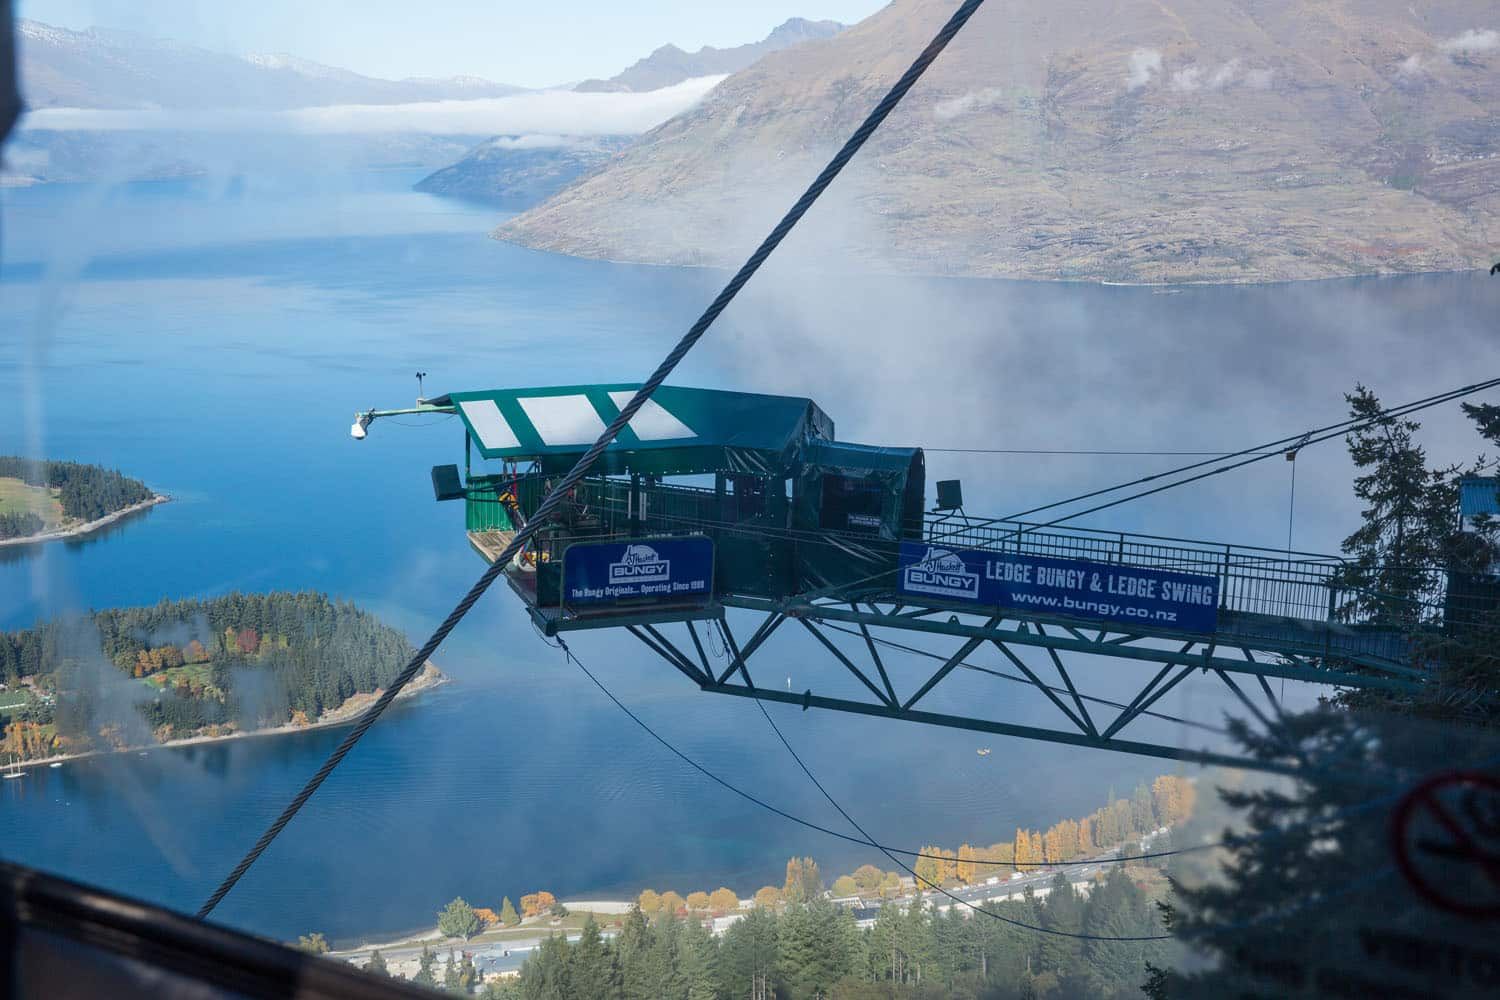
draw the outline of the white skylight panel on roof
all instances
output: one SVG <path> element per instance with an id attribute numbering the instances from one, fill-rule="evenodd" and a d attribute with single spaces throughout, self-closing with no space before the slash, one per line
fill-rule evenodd
<path id="1" fill-rule="evenodd" d="M 458 405 L 479 438 L 481 445 L 487 449 L 494 450 L 515 448 L 519 446 L 519 442 L 513 431 L 499 411 L 495 402 L 488 399 L 460 401 Z"/>
<path id="2" fill-rule="evenodd" d="M 594 407 L 584 395 L 517 398 L 518 401 L 546 446 L 591 444 L 604 432 L 605 426 Z"/>
<path id="3" fill-rule="evenodd" d="M 653 400 L 647 400 L 637 412 L 628 425 L 642 442 L 696 437 L 695 432 Z M 608 394 L 617 408 L 623 410 L 635 393 L 628 391 L 613 391 Z"/>

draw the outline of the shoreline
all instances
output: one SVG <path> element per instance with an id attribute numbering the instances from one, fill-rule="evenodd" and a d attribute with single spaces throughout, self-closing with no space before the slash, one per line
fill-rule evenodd
<path id="1" fill-rule="evenodd" d="M 278 726 L 236 731 L 217 735 L 194 735 L 161 742 L 113 749 L 95 749 L 21 761 L 15 765 L 21 771 L 90 758 L 131 753 L 144 754 L 161 749 L 169 749 L 248 738 L 278 736 L 352 724 L 383 692 L 384 688 L 352 695 L 340 706 L 325 713 L 316 721 L 304 726 L 287 723 Z M 424 669 L 393 700 L 399 702 L 436 688 L 451 681 L 431 660 L 425 662 Z"/>
<path id="2" fill-rule="evenodd" d="M 166 494 L 154 494 L 151 499 L 118 510 L 92 521 L 66 528 L 59 528 L 32 535 L 14 538 L 0 539 L 0 547 L 13 546 L 40 545 L 48 542 L 86 537 L 116 522 L 134 514 L 171 501 L 171 496 Z"/>
<path id="3" fill-rule="evenodd" d="M 524 939 L 529 935 L 545 937 L 558 932 L 558 928 L 549 922 L 535 918 L 528 918 L 512 927 L 490 926 L 468 939 L 446 937 L 436 923 L 425 930 L 414 931 L 390 940 L 375 941 L 364 935 L 359 936 L 359 943 L 343 947 L 330 948 L 326 956 L 347 961 L 356 957 L 366 956 L 374 950 L 389 951 L 414 950 L 423 946 L 431 946 L 435 952 L 446 946 L 452 948 L 474 950 L 475 946 L 492 945 L 511 939 Z M 572 914 L 592 914 L 602 927 L 610 923 L 610 918 L 623 917 L 635 904 L 635 900 L 595 900 L 561 901 Z M 745 910 L 743 901 L 739 913 Z"/>
<path id="4" fill-rule="evenodd" d="M 1121 279 L 1093 276 L 1008 273 L 998 274 L 952 273 L 919 269 L 879 268 L 828 271 L 833 276 L 851 275 L 875 278 L 937 279 L 970 282 L 997 281 L 1057 285 L 1074 284 L 1114 287 L 1155 289 L 1182 288 L 1236 288 L 1346 281 L 1483 273 L 1489 265 L 1480 264 L 1470 268 L 1443 268 L 1410 270 L 1380 269 L 1308 276 L 1187 277 L 1177 280 Z M 526 250 L 574 259 L 623 266 L 731 272 L 734 263 L 679 262 L 620 258 L 564 250 L 542 244 L 524 241 L 499 232 L 504 222 L 487 233 L 490 239 Z"/>

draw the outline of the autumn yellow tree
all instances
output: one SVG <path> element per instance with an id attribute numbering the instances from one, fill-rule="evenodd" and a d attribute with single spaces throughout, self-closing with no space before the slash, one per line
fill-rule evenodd
<path id="1" fill-rule="evenodd" d="M 853 873 L 853 877 L 860 890 L 867 892 L 872 892 L 878 889 L 883 879 L 883 873 L 873 865 L 867 864 L 861 866 Z"/>
<path id="2" fill-rule="evenodd" d="M 823 887 L 820 873 L 816 861 L 810 857 L 794 858 L 788 860 L 782 895 L 787 902 L 795 903 L 811 901 L 821 895 Z"/>
<path id="3" fill-rule="evenodd" d="M 670 890 L 661 894 L 661 903 L 659 913 L 662 917 L 679 914 L 685 907 L 685 901 L 683 897 L 674 891 Z"/>
<path id="4" fill-rule="evenodd" d="M 1151 790 L 1154 808 L 1156 815 L 1164 825 L 1171 825 L 1182 821 L 1190 816 L 1195 805 L 1196 791 L 1193 783 L 1182 777 L 1174 775 L 1162 775 L 1153 782 Z"/>
<path id="5" fill-rule="evenodd" d="M 660 910 L 661 898 L 654 890 L 647 889 L 639 894 L 637 904 L 642 914 L 648 917 L 654 916 Z"/>
<path id="6" fill-rule="evenodd" d="M 543 890 L 536 893 L 521 896 L 521 909 L 524 917 L 533 917 L 549 911 L 556 903 L 556 898 L 549 892 Z"/>
<path id="7" fill-rule="evenodd" d="M 832 893 L 835 898 L 844 898 L 856 895 L 858 891 L 858 885 L 850 875 L 843 875 L 836 879 L 831 888 Z"/>
<path id="8" fill-rule="evenodd" d="M 702 912 L 708 910 L 710 906 L 710 898 L 708 893 L 700 890 L 689 893 L 686 899 L 686 905 L 689 910 Z"/>
<path id="9" fill-rule="evenodd" d="M 967 884 L 971 884 L 975 881 L 976 869 L 974 862 L 976 855 L 974 848 L 966 842 L 959 848 L 956 870 L 956 877 Z"/>
<path id="10" fill-rule="evenodd" d="M 775 887 L 767 885 L 763 887 L 754 894 L 754 902 L 759 907 L 769 909 L 777 907 L 781 901 L 781 891 Z"/>
<path id="11" fill-rule="evenodd" d="M 710 893 L 710 906 L 716 912 L 727 913 L 738 909 L 740 904 L 738 898 L 734 892 L 726 887 L 721 887 Z"/>
<path id="12" fill-rule="evenodd" d="M 942 885 L 942 865 L 940 848 L 934 845 L 926 845 L 921 848 L 913 866 L 916 878 L 922 887 Z"/>
<path id="13" fill-rule="evenodd" d="M 938 851 L 942 859 L 940 863 L 940 876 L 939 884 L 955 879 L 957 870 L 957 852 L 945 849 Z"/>
<path id="14" fill-rule="evenodd" d="M 1078 847 L 1080 855 L 1087 856 L 1094 854 L 1097 848 L 1092 839 L 1092 825 L 1088 816 L 1078 820 Z"/>

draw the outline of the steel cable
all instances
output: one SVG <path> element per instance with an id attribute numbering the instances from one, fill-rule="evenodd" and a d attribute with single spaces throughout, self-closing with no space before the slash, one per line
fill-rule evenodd
<path id="1" fill-rule="evenodd" d="M 575 654 L 561 637 L 556 637 L 556 645 L 612 703 L 668 751 L 718 785 L 759 807 L 799 825 L 851 843 L 874 847 L 921 882 L 927 882 L 893 855 L 952 860 L 940 856 L 881 845 L 844 811 L 812 774 L 787 741 L 757 697 L 756 704 L 786 748 L 823 795 L 863 836 L 854 837 L 791 814 L 730 783 L 687 755 L 658 733 L 615 696 Z M 1221 930 L 1249 927 L 1287 916 L 1308 906 L 1347 894 L 1392 873 L 1393 868 L 1385 868 L 1322 896 L 1313 895 L 1267 914 Z M 963 899 L 937 886 L 939 891 L 963 905 L 1003 922 L 1038 933 L 1108 942 L 1123 942 L 1167 939 L 1173 935 L 1115 937 L 1077 934 L 1040 927 L 1009 918 Z M 1216 849 L 1228 845 L 1216 842 L 1160 852 L 1121 856 L 1100 861 L 1091 860 L 1053 863 L 1052 867 L 1066 867 L 1147 859 Z M 1406 793 L 1404 789 L 1381 797 L 1337 810 L 1333 816 L 1353 816 L 1394 802 Z M 1268 830 L 1256 835 L 1237 839 L 1242 842 L 1288 836 L 1294 828 Z M 974 864 L 1019 867 L 1015 862 L 974 859 Z"/>
<path id="2" fill-rule="evenodd" d="M 546 496 L 531 517 L 406 666 L 365 713 L 295 797 L 197 911 L 199 920 L 208 916 L 277 837 L 425 663 L 542 524 L 593 466 L 598 458 L 703 335 L 842 170 L 982 4 L 984 0 L 966 0 L 953 15 L 712 302 L 590 448 Z"/>

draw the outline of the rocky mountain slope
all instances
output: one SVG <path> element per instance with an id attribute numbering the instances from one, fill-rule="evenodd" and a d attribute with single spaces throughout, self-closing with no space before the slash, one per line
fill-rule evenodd
<path id="1" fill-rule="evenodd" d="M 844 25 L 831 20 L 813 21 L 801 18 L 791 18 L 777 27 L 762 41 L 722 49 L 706 46 L 690 54 L 671 44 L 664 45 L 609 80 L 590 79 L 577 84 L 573 89 L 585 92 L 649 91 L 676 84 L 688 79 L 734 73 L 749 66 L 768 53 L 782 50 L 805 41 L 828 38 L 843 30 Z"/>
<path id="2" fill-rule="evenodd" d="M 476 78 L 382 80 L 286 55 L 237 56 L 128 32 L 98 29 L 74 31 L 24 19 L 17 21 L 16 34 L 22 93 L 28 107 L 236 109 L 279 109 L 344 104 L 390 104 L 420 101 L 503 96 L 523 89 Z"/>
<path id="3" fill-rule="evenodd" d="M 1500 14 L 1491 0 L 1318 0 L 989 0 L 807 220 L 828 257 L 863 266 L 963 275 L 1144 281 L 1289 279 L 1474 267 L 1500 246 Z M 664 263 L 737 263 L 951 13 L 954 0 L 899 0 L 836 37 L 772 53 L 720 84 L 704 101 L 649 133 L 609 165 L 496 231 L 500 238 L 569 254 Z"/>

